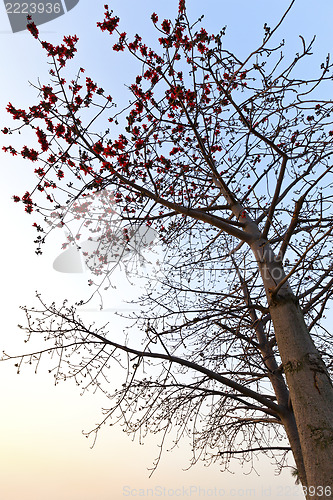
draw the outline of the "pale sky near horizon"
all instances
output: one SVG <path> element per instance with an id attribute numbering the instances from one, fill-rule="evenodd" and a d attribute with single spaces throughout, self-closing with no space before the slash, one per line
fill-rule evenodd
<path id="1" fill-rule="evenodd" d="M 191 457 L 189 445 L 185 443 L 176 450 L 163 455 L 159 468 L 150 480 L 148 470 L 158 453 L 157 440 L 152 436 L 142 447 L 125 435 L 120 427 L 104 427 L 93 450 L 80 431 L 89 430 L 98 422 L 105 399 L 99 395 L 80 396 L 80 390 L 71 382 L 54 387 L 46 357 L 37 375 L 27 365 L 18 376 L 12 364 L 0 363 L 0 399 L 1 403 L 0 500 L 119 500 L 136 496 L 146 498 L 271 498 L 302 498 L 301 487 L 296 487 L 288 469 L 276 477 L 274 468 L 263 460 L 255 464 L 261 476 L 246 467 L 242 470 L 236 463 L 232 468 L 235 474 L 220 473 L 218 464 L 205 467 L 200 463 L 186 472 Z M 31 225 L 32 217 L 25 215 L 22 206 L 14 205 L 11 196 L 26 191 L 33 183 L 32 168 L 27 162 L 7 155 L 0 150 L 2 182 L 2 244 L 0 249 L 2 266 L 2 309 L 1 350 L 19 353 L 22 346 L 22 335 L 16 325 L 25 321 L 19 305 L 34 305 L 35 289 L 51 299 L 77 298 L 87 279 L 86 275 L 57 273 L 51 266 L 59 253 L 63 235 L 52 235 L 43 256 L 37 258 L 33 241 L 36 235 Z M 130 83 L 138 68 L 132 66 L 129 60 L 111 50 L 113 42 L 95 26 L 103 17 L 103 5 L 107 3 L 121 19 L 123 30 L 151 37 L 154 32 L 149 18 L 154 10 L 161 19 L 175 17 L 178 4 L 177 0 L 141 0 L 80 0 L 79 4 L 69 13 L 40 27 L 41 38 L 58 43 L 64 35 L 75 34 L 79 35 L 78 54 L 70 65 L 73 76 L 80 66 L 119 102 L 127 99 L 125 84 Z M 47 83 L 47 61 L 38 43 L 26 32 L 12 34 L 3 2 L 0 6 L 0 48 L 2 72 L 0 87 L 0 129 L 10 123 L 5 108 L 9 101 L 18 107 L 25 107 L 35 102 L 36 94 L 27 81 Z M 285 0 L 277 2 L 238 0 L 231 2 L 220 0 L 187 0 L 189 13 L 193 20 L 204 12 L 203 26 L 209 31 L 217 32 L 227 24 L 226 44 L 235 54 L 246 55 L 262 40 L 263 23 L 273 26 L 289 3 Z M 317 70 L 333 45 L 331 26 L 333 4 L 328 0 L 297 0 L 276 40 L 285 38 L 287 56 L 301 49 L 300 33 L 308 40 L 317 34 L 313 58 L 305 71 Z M 136 293 L 120 275 L 118 292 L 107 299 L 111 307 L 122 307 L 121 299 Z M 121 328 L 121 322 L 109 314 L 92 312 L 90 318 L 104 323 L 110 320 L 110 328 Z M 1 135 L 1 146 L 16 142 Z"/>

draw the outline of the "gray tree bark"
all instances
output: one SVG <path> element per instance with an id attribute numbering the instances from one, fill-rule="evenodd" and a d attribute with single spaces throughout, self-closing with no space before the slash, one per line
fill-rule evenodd
<path id="1" fill-rule="evenodd" d="M 282 416 L 295 459 L 301 481 L 304 486 L 311 487 L 315 494 L 308 494 L 307 498 L 319 499 L 326 498 L 333 498 L 332 494 L 325 494 L 325 486 L 332 489 L 333 481 L 333 387 L 325 365 L 312 340 L 298 303 L 289 286 L 281 263 L 274 254 L 266 240 L 258 239 L 251 246 L 257 261 L 265 288 L 277 343 L 290 394 L 290 405 L 294 415 L 298 433 L 299 443 L 295 434 L 290 415 Z M 303 460 L 305 476 L 301 466 Z"/>

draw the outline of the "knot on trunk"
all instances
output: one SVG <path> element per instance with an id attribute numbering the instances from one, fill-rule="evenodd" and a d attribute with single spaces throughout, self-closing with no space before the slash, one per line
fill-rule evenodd
<path id="1" fill-rule="evenodd" d="M 299 307 L 299 302 L 297 297 L 290 291 L 283 288 L 281 288 L 277 293 L 276 291 L 276 287 L 274 288 L 270 288 L 269 291 L 269 307 L 275 307 L 280 306 L 284 304 L 292 303 Z"/>
<path id="2" fill-rule="evenodd" d="M 333 444 L 333 429 L 326 426 L 316 426 L 309 425 L 310 433 L 311 431 L 311 436 L 319 448 L 324 449 Z"/>
<path id="3" fill-rule="evenodd" d="M 331 383 L 332 384 L 328 371 L 320 355 L 315 353 L 310 353 L 305 356 L 306 357 L 308 361 L 311 370 L 318 373 L 323 373 L 327 376 Z"/>

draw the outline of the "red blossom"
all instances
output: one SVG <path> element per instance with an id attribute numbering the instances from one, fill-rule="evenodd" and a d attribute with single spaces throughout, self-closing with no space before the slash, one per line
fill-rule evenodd
<path id="1" fill-rule="evenodd" d="M 128 142 L 125 136 L 121 135 L 120 135 L 118 140 L 114 141 L 114 147 L 120 150 L 124 150 L 126 145 L 128 144 Z"/>
<path id="2" fill-rule="evenodd" d="M 37 231 L 40 232 L 44 232 L 43 228 L 38 224 L 35 222 L 31 225 L 34 227 L 36 227 Z"/>
<path id="3" fill-rule="evenodd" d="M 55 128 L 56 137 L 62 137 L 65 133 L 65 128 L 63 124 L 58 124 Z"/>
<path id="4" fill-rule="evenodd" d="M 52 164 L 56 162 L 56 157 L 54 155 L 50 155 L 47 160 L 48 162 L 48 163 Z"/>
<path id="5" fill-rule="evenodd" d="M 37 168 L 39 169 L 35 169 L 34 171 L 38 176 L 43 177 L 45 174 L 45 172 L 43 168 Z"/>
<path id="6" fill-rule="evenodd" d="M 165 19 L 161 24 L 162 29 L 166 34 L 170 34 L 171 29 L 171 25 L 170 21 Z"/>
<path id="7" fill-rule="evenodd" d="M 181 15 L 185 10 L 185 0 L 180 0 L 179 2 L 179 6 L 178 10 Z"/>
<path id="8" fill-rule="evenodd" d="M 143 56 L 147 56 L 147 51 L 148 47 L 144 44 L 141 44 L 140 47 L 140 51 Z"/>
<path id="9" fill-rule="evenodd" d="M 28 191 L 23 195 L 22 200 L 22 201 L 25 205 L 25 210 L 27 213 L 31 213 L 33 211 L 32 204 L 32 200 L 29 192 Z"/>
<path id="10" fill-rule="evenodd" d="M 92 167 L 85 165 L 87 164 L 81 163 L 80 166 L 80 170 L 82 170 L 83 171 L 85 176 L 93 170 Z"/>
<path id="11" fill-rule="evenodd" d="M 30 150 L 27 146 L 24 146 L 21 152 L 22 157 L 30 159 L 32 161 L 37 161 L 38 157 L 38 152 L 31 148 Z"/>
<path id="12" fill-rule="evenodd" d="M 206 46 L 200 42 L 199 42 L 197 46 L 198 50 L 201 54 L 203 54 L 208 50 Z"/>
<path id="13" fill-rule="evenodd" d="M 38 142 L 40 143 L 42 151 L 44 152 L 48 150 L 49 146 L 49 144 L 46 138 L 46 134 L 41 130 L 40 130 L 38 126 L 36 132 L 38 138 Z"/>
<path id="14" fill-rule="evenodd" d="M 101 141 L 100 141 L 96 143 L 95 143 L 92 149 L 93 149 L 93 151 L 97 154 L 101 154 L 104 150 L 103 146 Z"/>
<path id="15" fill-rule="evenodd" d="M 39 31 L 35 23 L 34 22 L 30 22 L 27 24 L 27 28 L 29 32 L 33 35 L 33 37 L 37 39 L 39 34 Z M 30 18 L 31 20 L 31 17 Z"/>
<path id="16" fill-rule="evenodd" d="M 126 33 L 124 32 L 125 33 L 121 33 L 119 37 L 118 43 L 113 46 L 113 50 L 116 51 L 124 51 L 125 47 L 125 45 Z"/>
<path id="17" fill-rule="evenodd" d="M 77 50 L 75 46 L 79 38 L 75 35 L 73 36 L 68 36 L 63 38 L 65 44 L 58 45 L 54 45 L 45 41 L 41 42 L 42 47 L 46 50 L 49 56 L 54 58 L 58 55 L 58 61 L 61 67 L 65 66 L 67 60 L 73 58 L 75 53 Z"/>
<path id="18" fill-rule="evenodd" d="M 102 31 L 108 31 L 111 35 L 115 29 L 116 29 L 119 23 L 119 17 L 115 16 L 111 18 L 112 12 L 113 11 L 109 12 L 107 8 L 109 7 L 105 6 L 106 10 L 105 14 L 105 18 L 103 22 L 98 22 L 97 25 L 101 30 Z"/>
<path id="19" fill-rule="evenodd" d="M 142 148 L 142 147 L 144 144 L 144 143 L 143 139 L 138 139 L 135 144 L 136 151 L 137 151 Z"/>
<path id="20" fill-rule="evenodd" d="M 6 152 L 10 152 L 13 156 L 16 156 L 17 155 L 17 151 L 11 146 L 6 147 L 4 146 L 3 145 L 2 150 Z"/>
<path id="21" fill-rule="evenodd" d="M 50 86 L 45 86 L 45 84 L 42 88 L 44 99 L 48 99 L 51 104 L 55 104 L 58 99 L 54 92 L 53 93 L 53 88 Z"/>
<path id="22" fill-rule="evenodd" d="M 87 93 L 88 98 L 91 98 L 94 92 L 96 92 L 97 88 L 97 84 L 92 81 L 91 78 L 87 77 L 86 79 L 86 83 Z"/>
<path id="23" fill-rule="evenodd" d="M 130 42 L 128 45 L 129 50 L 136 52 L 135 51 L 137 50 L 142 39 L 141 38 L 138 34 L 137 35 L 136 33 L 134 42 Z"/>
<path id="24" fill-rule="evenodd" d="M 25 110 L 21 109 L 17 109 L 10 103 L 9 102 L 5 110 L 11 114 L 12 114 L 14 120 L 21 119 L 27 123 L 29 122 L 29 120 Z"/>

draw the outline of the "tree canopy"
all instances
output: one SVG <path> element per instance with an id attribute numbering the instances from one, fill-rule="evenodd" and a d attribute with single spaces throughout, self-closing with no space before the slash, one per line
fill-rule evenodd
<path id="1" fill-rule="evenodd" d="M 232 456 L 251 461 L 254 452 L 269 453 L 284 467 L 288 451 L 292 449 L 301 482 L 309 499 L 311 486 L 320 498 L 319 485 L 331 488 L 332 465 L 315 482 L 314 478 L 332 452 L 331 398 L 332 335 L 321 323 L 332 295 L 332 200 L 333 100 L 322 98 L 319 88 L 332 80 L 332 66 L 328 57 L 312 80 L 298 73 L 299 62 L 311 55 L 313 43 L 300 38 L 300 51 L 291 57 L 283 53 L 284 43 L 272 44 L 277 31 L 294 2 L 273 29 L 265 24 L 262 44 L 243 60 L 224 48 L 225 29 L 214 35 L 208 34 L 199 21 L 192 23 L 181 0 L 176 21 L 162 20 L 153 12 L 151 19 L 158 33 L 159 50 L 148 47 L 138 34 L 132 39 L 121 29 L 119 18 L 105 5 L 105 17 L 98 27 L 114 38 L 113 51 L 128 52 L 142 64 L 142 71 L 128 87 L 131 101 L 126 108 L 119 112 L 112 97 L 80 68 L 75 77 L 67 83 L 67 62 L 75 56 L 77 36 L 66 36 L 58 46 L 39 39 L 38 29 L 31 20 L 27 27 L 46 52 L 51 64 L 49 84 L 35 86 L 41 100 L 27 110 L 17 109 L 9 102 L 7 109 L 14 119 L 23 122 L 16 128 L 3 128 L 4 135 L 32 127 L 39 146 L 25 146 L 19 151 L 9 145 L 3 149 L 31 161 L 37 178 L 36 186 L 23 194 L 15 194 L 14 202 L 22 202 L 28 215 L 37 213 L 38 254 L 49 230 L 68 225 L 72 216 L 90 230 L 96 244 L 85 252 L 87 264 L 97 278 L 88 283 L 100 292 L 112 279 L 112 268 L 134 249 L 153 244 L 153 236 L 147 243 L 146 230 L 154 230 L 163 246 L 163 257 L 156 272 L 152 271 L 136 322 L 142 333 L 141 339 L 129 330 L 123 338 L 107 326 L 85 325 L 76 312 L 76 305 L 48 305 L 39 295 L 40 307 L 26 308 L 28 337 L 41 332 L 48 343 L 44 350 L 19 356 L 18 368 L 25 362 L 37 362 L 47 351 L 58 354 L 55 376 L 58 381 L 73 376 L 79 385 L 100 387 L 112 402 L 96 432 L 104 422 L 121 422 L 129 433 L 163 432 L 163 443 L 172 428 L 175 445 L 185 435 L 192 436 L 194 460 L 217 461 L 227 467 Z M 114 362 L 124 367 L 124 383 L 111 395 L 107 385 Z M 315 461 L 313 449 L 326 449 L 320 457 Z M 80 245 L 79 233 L 68 238 Z M 114 214 L 122 225 L 115 227 Z M 325 490 L 326 499 L 331 497 L 331 490 Z M 102 208 L 96 212 L 95 199 Z"/>

